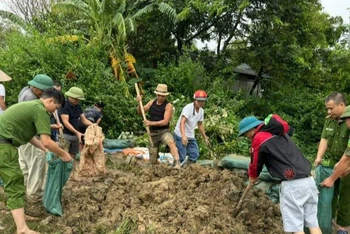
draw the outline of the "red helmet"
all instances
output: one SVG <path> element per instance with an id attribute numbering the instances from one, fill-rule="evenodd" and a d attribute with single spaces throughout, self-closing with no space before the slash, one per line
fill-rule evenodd
<path id="1" fill-rule="evenodd" d="M 207 98 L 207 93 L 203 90 L 197 90 L 194 94 L 193 98 L 196 100 L 205 101 Z"/>

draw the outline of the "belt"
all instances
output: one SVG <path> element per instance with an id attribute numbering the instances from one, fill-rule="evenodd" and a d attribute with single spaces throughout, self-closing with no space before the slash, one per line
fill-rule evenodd
<path id="1" fill-rule="evenodd" d="M 1 136 L 0 137 L 0 143 L 5 144 L 12 144 L 12 141 L 4 138 Z"/>

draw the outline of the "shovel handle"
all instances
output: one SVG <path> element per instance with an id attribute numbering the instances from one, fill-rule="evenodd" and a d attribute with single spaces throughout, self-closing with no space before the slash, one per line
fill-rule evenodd
<path id="1" fill-rule="evenodd" d="M 57 110 L 56 109 L 54 113 L 53 111 L 53 115 L 55 119 L 57 124 L 60 124 L 60 120 L 59 119 Z M 59 128 L 59 135 L 62 136 L 63 136 L 63 132 L 62 128 Z"/>
<path id="2" fill-rule="evenodd" d="M 153 148 L 153 143 L 150 132 L 149 126 L 147 126 L 145 127 L 149 138 L 149 142 L 151 147 Z M 143 120 L 147 120 L 146 119 L 144 108 L 142 102 L 142 100 L 140 100 L 139 103 L 143 118 Z M 136 81 L 135 86 L 136 92 L 138 96 L 140 95 L 139 86 L 138 88 L 138 84 Z"/>
<path id="3" fill-rule="evenodd" d="M 234 214 L 234 218 L 236 218 L 238 215 L 242 205 L 244 199 L 249 191 L 253 185 L 253 184 L 249 182 L 243 193 L 243 194 L 240 199 L 237 206 L 236 206 Z"/>

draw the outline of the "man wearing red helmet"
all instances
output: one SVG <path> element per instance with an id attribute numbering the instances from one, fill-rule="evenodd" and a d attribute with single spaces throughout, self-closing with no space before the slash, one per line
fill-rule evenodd
<path id="1" fill-rule="evenodd" d="M 189 163 L 195 163 L 199 156 L 199 150 L 194 131 L 197 126 L 199 131 L 204 138 L 206 144 L 209 145 L 209 140 L 205 133 L 203 122 L 204 118 L 204 112 L 203 108 L 205 104 L 207 98 L 207 94 L 204 90 L 199 90 L 194 93 L 194 102 L 186 105 L 182 110 L 180 117 L 177 122 L 174 135 L 180 158 L 180 162 L 183 162 L 187 154 L 189 157 Z"/>

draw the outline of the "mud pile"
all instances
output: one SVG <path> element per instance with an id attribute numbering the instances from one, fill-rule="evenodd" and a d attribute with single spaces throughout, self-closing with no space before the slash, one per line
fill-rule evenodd
<path id="1" fill-rule="evenodd" d="M 31 223 L 31 227 L 43 233 L 165 233 L 199 233 L 203 234 L 222 233 L 267 233 L 272 234 L 283 233 L 283 229 L 278 205 L 273 204 L 260 190 L 252 190 L 245 199 L 242 210 L 236 219 L 233 218 L 233 211 L 245 187 L 243 182 L 247 179 L 245 175 L 239 172 L 202 167 L 198 165 L 192 165 L 179 171 L 164 165 L 160 165 L 150 168 L 139 162 L 126 163 L 120 154 L 110 156 L 108 160 L 108 173 L 103 177 L 85 179 L 81 182 L 69 182 L 64 189 L 63 199 L 64 217 L 55 217 L 41 211 L 40 221 Z M 0 222 L 7 230 L 14 230 L 14 225 L 9 212 L 2 211 L 6 214 Z M 43 207 L 37 206 L 28 207 L 28 211 L 38 209 L 42 211 Z"/>

